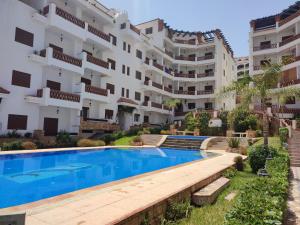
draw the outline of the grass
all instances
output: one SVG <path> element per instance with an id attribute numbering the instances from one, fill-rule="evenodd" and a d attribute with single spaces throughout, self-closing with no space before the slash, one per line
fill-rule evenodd
<path id="1" fill-rule="evenodd" d="M 121 138 L 115 141 L 114 144 L 114 145 L 119 146 L 126 146 L 131 145 L 131 141 L 137 136 L 128 136 Z"/>
<path id="2" fill-rule="evenodd" d="M 248 163 L 246 163 L 246 169 L 242 172 L 238 172 L 236 176 L 233 178 L 231 180 L 230 186 L 223 191 L 219 196 L 214 204 L 198 208 L 194 208 L 190 217 L 177 222 L 176 224 L 181 225 L 223 225 L 224 221 L 224 217 L 227 212 L 232 208 L 238 197 L 240 188 L 250 182 L 257 176 L 251 172 L 251 169 Z M 278 137 L 270 137 L 269 140 L 269 145 L 278 148 L 280 145 L 280 141 Z M 232 192 L 237 192 L 237 196 L 233 200 L 229 201 L 224 198 Z M 263 139 L 262 139 L 255 143 L 255 145 L 259 145 L 263 144 Z"/>

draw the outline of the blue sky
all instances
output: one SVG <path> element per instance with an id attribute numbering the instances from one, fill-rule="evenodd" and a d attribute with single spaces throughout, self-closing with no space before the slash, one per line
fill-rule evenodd
<path id="1" fill-rule="evenodd" d="M 133 24 L 136 24 L 157 18 L 162 18 L 173 28 L 180 30 L 197 31 L 205 31 L 217 28 L 221 29 L 235 52 L 235 56 L 243 56 L 248 55 L 248 35 L 250 27 L 248 22 L 252 19 L 263 17 L 278 13 L 285 9 L 290 5 L 295 3 L 296 0 L 207 0 L 124 0 L 99 0 L 99 2 L 110 8 L 114 8 L 127 11 L 129 15 L 129 18 Z"/>

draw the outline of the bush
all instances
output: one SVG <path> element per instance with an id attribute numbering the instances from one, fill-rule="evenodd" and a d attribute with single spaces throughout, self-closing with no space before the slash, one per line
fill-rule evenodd
<path id="1" fill-rule="evenodd" d="M 30 141 L 26 141 L 21 144 L 22 148 L 22 149 L 27 150 L 33 150 L 37 149 L 37 145 L 34 143 Z"/>
<path id="2" fill-rule="evenodd" d="M 159 128 L 151 128 L 149 129 L 151 134 L 160 134 L 160 131 L 163 129 Z"/>
<path id="3" fill-rule="evenodd" d="M 166 130 L 161 130 L 160 133 L 162 135 L 169 135 L 170 133 L 170 131 Z"/>
<path id="4" fill-rule="evenodd" d="M 235 167 L 231 167 L 229 168 L 223 172 L 222 176 L 227 177 L 225 178 L 232 179 L 235 175 L 236 177 L 237 171 L 237 169 Z"/>
<path id="5" fill-rule="evenodd" d="M 134 143 L 138 143 L 142 142 L 142 140 L 140 136 L 137 136 L 133 138 L 132 141 Z"/>
<path id="6" fill-rule="evenodd" d="M 186 218 L 190 216 L 192 209 L 192 205 L 191 207 L 190 201 L 186 200 L 185 201 L 177 202 L 168 202 L 165 216 L 165 220 L 169 222 L 174 222 L 181 219 Z"/>
<path id="7" fill-rule="evenodd" d="M 232 148 L 239 148 L 240 143 L 240 139 L 238 138 L 228 138 L 227 141 L 229 147 Z"/>
<path id="8" fill-rule="evenodd" d="M 13 132 L 8 132 L 7 135 L 8 138 L 20 138 L 21 137 L 21 133 L 20 135 L 16 130 L 11 131 Z"/>
<path id="9" fill-rule="evenodd" d="M 101 140 L 97 140 L 85 139 L 81 139 L 77 142 L 77 146 L 80 147 L 92 147 L 105 146 L 105 142 Z"/>
<path id="10" fill-rule="evenodd" d="M 225 216 L 225 225 L 234 225 L 275 224 L 282 224 L 283 216 L 283 212 L 286 206 L 286 202 L 288 190 L 288 182 L 289 160 L 287 153 L 280 153 L 282 154 L 277 154 L 273 160 L 268 160 L 266 168 L 271 177 L 265 178 L 257 177 L 250 182 L 241 189 L 241 193 L 234 206 Z"/>
<path id="11" fill-rule="evenodd" d="M 11 142 L 7 142 L 3 143 L 2 148 L 2 150 L 6 151 L 11 150 L 23 150 L 22 143 L 19 141 L 15 141 Z"/>
<path id="12" fill-rule="evenodd" d="M 281 144 L 286 143 L 287 143 L 288 138 L 289 136 L 289 132 L 288 128 L 284 128 L 286 127 L 282 128 L 279 128 L 279 133 Z"/>
<path id="13" fill-rule="evenodd" d="M 235 168 L 239 171 L 243 171 L 244 169 L 244 165 L 243 158 L 240 156 L 236 156 L 234 159 L 235 164 Z"/>
<path id="14" fill-rule="evenodd" d="M 256 130 L 256 137 L 262 137 L 263 133 L 262 134 L 262 130 Z"/>
<path id="15" fill-rule="evenodd" d="M 60 131 L 56 137 L 56 145 L 59 147 L 71 147 L 75 146 L 76 142 L 75 144 L 74 141 L 71 137 L 69 133 L 65 131 Z"/>
<path id="16" fill-rule="evenodd" d="M 249 111 L 244 109 L 238 108 L 238 109 L 228 114 L 228 119 L 229 123 L 233 126 L 233 129 L 237 132 L 244 132 L 249 129 L 255 130 L 257 127 L 258 121 L 257 117 L 249 112 Z"/>
<path id="17" fill-rule="evenodd" d="M 265 166 L 266 158 L 268 157 L 269 153 L 269 151 L 262 145 L 259 146 L 250 148 L 249 157 L 249 163 L 251 167 L 253 173 L 257 173 L 257 171 Z"/>

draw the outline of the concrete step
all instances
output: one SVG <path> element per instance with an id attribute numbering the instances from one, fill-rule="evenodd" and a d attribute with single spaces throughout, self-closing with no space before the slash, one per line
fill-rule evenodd
<path id="1" fill-rule="evenodd" d="M 201 206 L 213 203 L 221 191 L 223 191 L 229 184 L 230 180 L 224 177 L 221 177 L 213 182 L 202 189 L 193 194 L 192 199 L 193 204 L 198 205 L 196 206 Z"/>

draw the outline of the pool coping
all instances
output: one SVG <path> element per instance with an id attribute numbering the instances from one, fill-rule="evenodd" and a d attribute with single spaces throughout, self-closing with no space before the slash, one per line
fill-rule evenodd
<path id="1" fill-rule="evenodd" d="M 10 214 L 8 213 L 16 212 L 23 213 L 27 210 L 37 207 L 45 205 L 50 202 L 53 203 L 72 198 L 78 195 L 83 195 L 92 191 L 100 190 L 109 187 L 119 184 L 128 182 L 129 181 L 153 175 L 159 173 L 174 169 L 209 160 L 223 155 L 225 154 L 219 151 L 208 150 L 210 151 L 200 150 L 207 153 L 212 153 L 216 155 L 184 163 L 169 167 L 137 175 L 110 182 L 89 187 L 55 196 L 20 205 L 3 208 L 0 208 L 0 216 Z M 36 153 L 40 153 L 34 150 L 31 150 L 25 154 Z M 57 151 L 65 151 L 65 148 L 62 148 Z M 140 147 L 127 146 L 133 148 L 139 148 Z M 150 148 L 147 146 L 143 146 L 143 148 Z M 86 148 L 83 150 L 88 150 L 91 148 Z M 96 150 L 100 148 L 92 148 Z M 50 150 L 45 152 L 51 152 Z M 116 147 L 115 145 L 111 147 Z M 154 147 L 156 146 L 149 146 Z"/>

